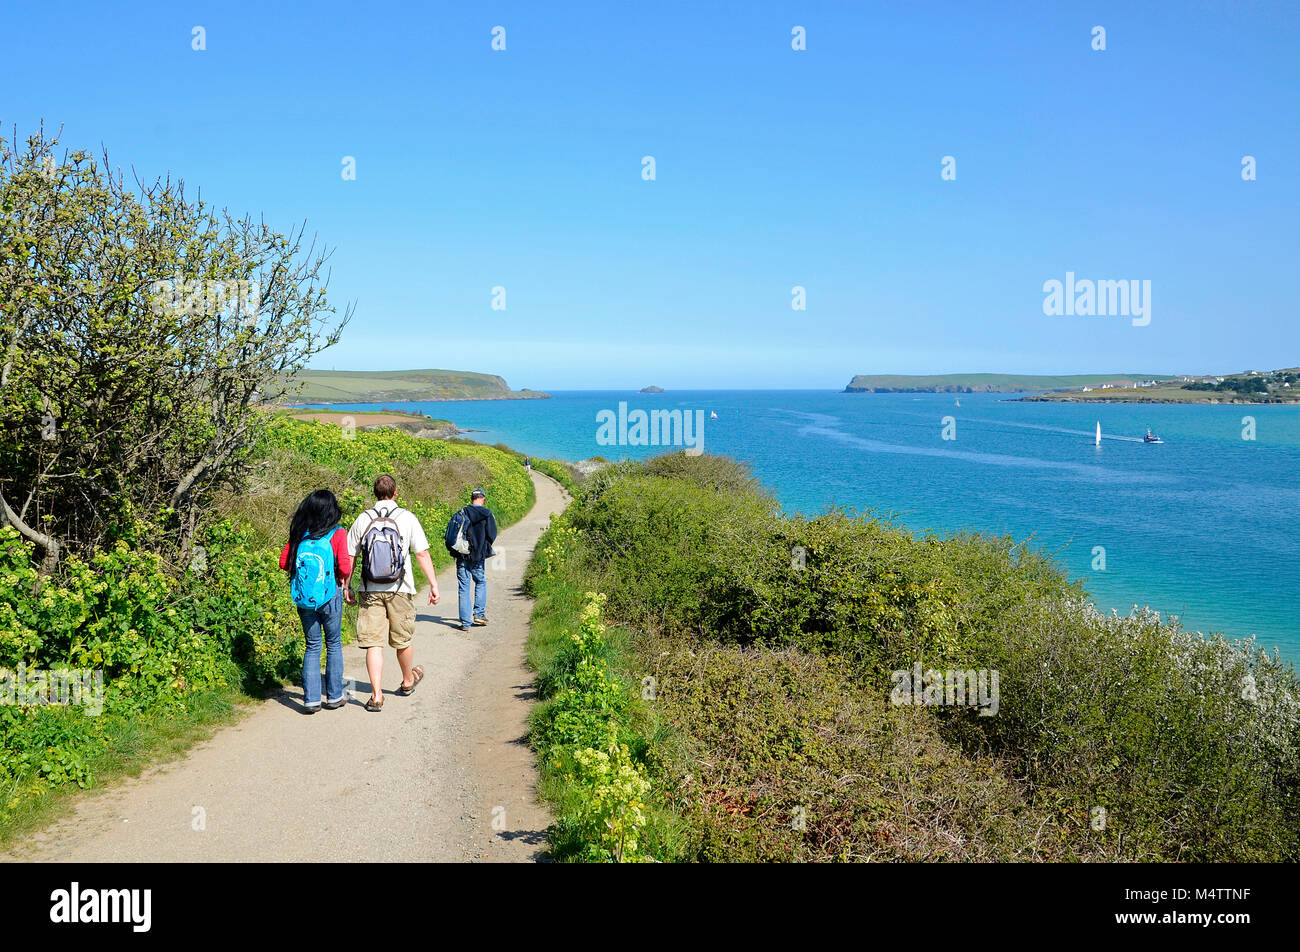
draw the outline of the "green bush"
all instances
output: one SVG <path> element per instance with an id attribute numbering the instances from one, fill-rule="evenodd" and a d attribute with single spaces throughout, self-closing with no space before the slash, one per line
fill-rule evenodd
<path id="1" fill-rule="evenodd" d="M 870 845 L 871 819 L 889 810 L 869 797 L 845 797 L 840 832 L 813 845 L 780 825 L 801 789 L 826 792 L 829 777 L 842 771 L 880 780 L 943 762 L 953 799 L 970 809 L 928 818 L 965 845 L 950 856 L 1135 860 L 1294 860 L 1300 856 L 1300 689 L 1292 669 L 1249 645 L 1202 638 L 1149 615 L 1102 617 L 1050 559 L 1009 539 L 967 534 L 919 537 L 878 519 L 833 511 L 815 518 L 787 518 L 744 468 L 725 459 L 681 455 L 618 465 L 594 474 L 541 543 L 527 582 L 539 594 L 581 583 L 607 594 L 610 622 L 631 632 L 610 665 L 663 673 L 656 655 L 708 659 L 675 670 L 653 718 L 635 703 L 619 716 L 623 739 L 645 765 L 658 795 L 687 826 L 659 858 L 917 857 L 939 842 L 900 833 L 889 848 Z M 981 716 L 969 707 L 909 707 L 905 719 L 887 700 L 893 671 L 927 668 L 997 671 L 1001 698 L 996 716 Z M 923 812 L 941 807 L 915 782 L 891 788 Z M 866 748 L 827 738 L 868 737 L 884 723 L 894 725 L 891 744 Z M 847 726 L 821 713 L 837 707 L 865 713 Z M 717 776 L 688 768 L 690 762 L 715 764 Z M 832 665 L 835 679 L 808 659 Z M 686 773 L 696 785 L 681 793 Z M 998 827 L 994 815 L 1016 819 Z"/>
<path id="2" fill-rule="evenodd" d="M 0 669 L 84 669 L 102 671 L 102 710 L 93 706 L 0 706 L 0 786 L 14 791 L 0 807 L 0 827 L 29 800 L 64 785 L 88 786 L 95 780 L 88 765 L 103 751 L 118 723 L 148 712 L 182 712 L 194 692 L 258 687 L 300 672 L 302 649 L 296 617 L 277 564 L 233 527 L 218 524 L 206 535 L 205 570 L 177 572 L 156 554 L 133 549 L 120 542 L 86 561 L 70 556 L 59 573 L 33 594 L 32 547 L 9 526 L 0 530 Z"/>
<path id="3" fill-rule="evenodd" d="M 879 521 L 832 511 L 816 519 L 783 518 L 775 501 L 737 463 L 716 457 L 675 455 L 637 464 L 626 464 L 598 473 L 572 509 L 569 522 L 588 535 L 592 566 L 602 571 L 616 615 L 643 627 L 664 626 L 742 644 L 792 645 L 846 657 L 886 683 L 888 672 L 918 661 L 959 665 L 979 655 L 985 631 L 1002 612 L 1028 598 L 1074 591 L 1060 571 L 1037 554 L 1006 539 L 967 535 L 947 539 L 921 538 Z"/>
<path id="4" fill-rule="evenodd" d="M 488 447 L 421 439 L 393 430 L 363 431 L 350 440 L 338 426 L 279 419 L 268 427 L 254 457 L 251 489 L 218 500 L 216 521 L 198 530 L 194 555 L 186 566 L 171 565 L 163 555 L 121 540 L 84 558 L 73 554 L 37 590 L 33 548 L 10 527 L 0 527 L 0 669 L 99 669 L 103 679 L 103 711 L 92 715 L 85 706 L 0 705 L 0 832 L 54 789 L 94 784 L 94 764 L 108 762 L 136 721 L 143 724 L 220 708 L 223 700 L 299 679 L 304 648 L 299 621 L 278 559 L 293 509 L 310 491 L 327 485 L 338 493 L 348 522 L 374 501 L 369 490 L 375 474 L 386 471 L 398 474 L 400 498 L 425 524 L 436 564 L 451 561 L 440 541 L 447 519 L 466 502 L 473 484 L 485 487 L 500 524 L 508 525 L 524 515 L 535 500 L 531 481 L 514 457 Z"/>
<path id="5" fill-rule="evenodd" d="M 1124 618 L 1101 615 L 1082 599 L 1031 601 L 999 624 L 993 663 L 1001 672 L 1001 709 L 998 716 L 968 720 L 963 731 L 968 747 L 986 749 L 1010 761 L 1016 771 L 1048 791 L 1068 814 L 1084 818 L 1103 808 L 1104 830 L 1077 831 L 1091 839 L 1103 839 L 1115 858 L 1212 861 L 1295 860 L 1300 842 L 1300 709 L 1292 670 L 1247 642 L 1233 645 L 1220 638 L 1204 639 L 1162 622 L 1151 612 Z"/>
<path id="6" fill-rule="evenodd" d="M 663 716 L 684 738 L 683 756 L 667 759 L 661 783 L 689 822 L 678 859 L 709 862 L 982 861 L 1062 858 L 1051 839 L 1042 835 L 1045 813 L 1032 808 L 992 758 L 971 756 L 946 743 L 924 711 L 891 705 L 879 692 L 864 688 L 820 654 L 793 650 L 658 642 L 639 653 L 660 684 L 657 702 Z"/>

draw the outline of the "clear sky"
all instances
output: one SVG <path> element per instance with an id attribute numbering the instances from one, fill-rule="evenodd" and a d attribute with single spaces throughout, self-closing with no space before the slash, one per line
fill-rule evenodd
<path id="1" fill-rule="evenodd" d="M 64 145 L 108 148 L 115 162 L 149 176 L 171 171 L 217 204 L 262 215 L 283 229 L 303 219 L 335 250 L 331 298 L 358 306 L 343 342 L 315 363 L 340 369 L 455 368 L 500 373 L 516 388 L 842 387 L 854 373 L 1228 371 L 1300 364 L 1300 213 L 1300 4 L 1264 2 L 1142 3 L 599 3 L 131 2 L 4 4 L 0 12 L 0 119 L 8 134 L 62 124 Z M 1045 316 L 1043 282 L 1080 278 L 1151 280 L 1151 322 L 1143 328 L 1122 317 Z M 791 309 L 793 286 L 806 287 L 807 311 Z M 1256 157 L 1257 180 L 1242 181 L 1244 155 Z M 955 157 L 956 180 L 941 179 L 942 157 Z M 793 27 L 806 28 L 806 50 L 791 49 Z M 506 288 L 506 310 L 491 309 L 493 287 Z M 491 49 L 493 27 L 505 27 L 506 50 Z M 192 27 L 206 30 L 206 50 L 192 50 Z M 343 156 L 355 157 L 356 180 L 342 179 Z M 655 157 L 656 180 L 642 180 L 645 155 Z M 1096 25 L 1106 28 L 1104 52 L 1092 49 Z"/>

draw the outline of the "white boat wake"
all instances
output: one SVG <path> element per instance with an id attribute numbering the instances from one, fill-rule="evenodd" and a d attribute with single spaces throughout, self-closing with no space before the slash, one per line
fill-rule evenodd
<path id="1" fill-rule="evenodd" d="M 1095 435 L 1093 431 L 1086 431 L 1056 426 L 979 418 L 961 417 L 961 421 L 965 423 L 979 423 L 993 426 L 1022 428 L 1089 438 Z M 1102 440 L 1110 440 L 1141 443 L 1145 441 L 1141 438 L 1110 434 L 1103 432 L 1101 436 Z"/>

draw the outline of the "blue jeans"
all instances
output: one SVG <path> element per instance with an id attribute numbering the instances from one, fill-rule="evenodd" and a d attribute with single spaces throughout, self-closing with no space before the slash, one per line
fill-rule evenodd
<path id="1" fill-rule="evenodd" d="M 343 606 L 342 588 L 325 607 L 315 610 L 298 607 L 306 642 L 302 679 L 305 706 L 318 707 L 321 703 L 321 681 L 320 663 L 323 634 L 326 651 L 325 687 L 327 700 L 333 702 L 343 699 L 343 659 L 341 637 Z"/>
<path id="2" fill-rule="evenodd" d="M 487 594 L 484 561 L 471 562 L 467 560 L 457 559 L 458 603 L 460 621 L 463 626 L 471 625 L 470 607 L 471 603 L 470 599 L 471 581 L 474 585 L 473 608 L 473 618 L 485 617 Z"/>

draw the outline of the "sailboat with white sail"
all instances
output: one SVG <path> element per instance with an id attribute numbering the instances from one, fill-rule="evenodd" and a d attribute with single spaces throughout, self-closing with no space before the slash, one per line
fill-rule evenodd
<path id="1" fill-rule="evenodd" d="M 1101 431 L 1100 422 L 1098 421 L 1096 425 L 1095 446 L 1099 447 L 1101 444 Z"/>

